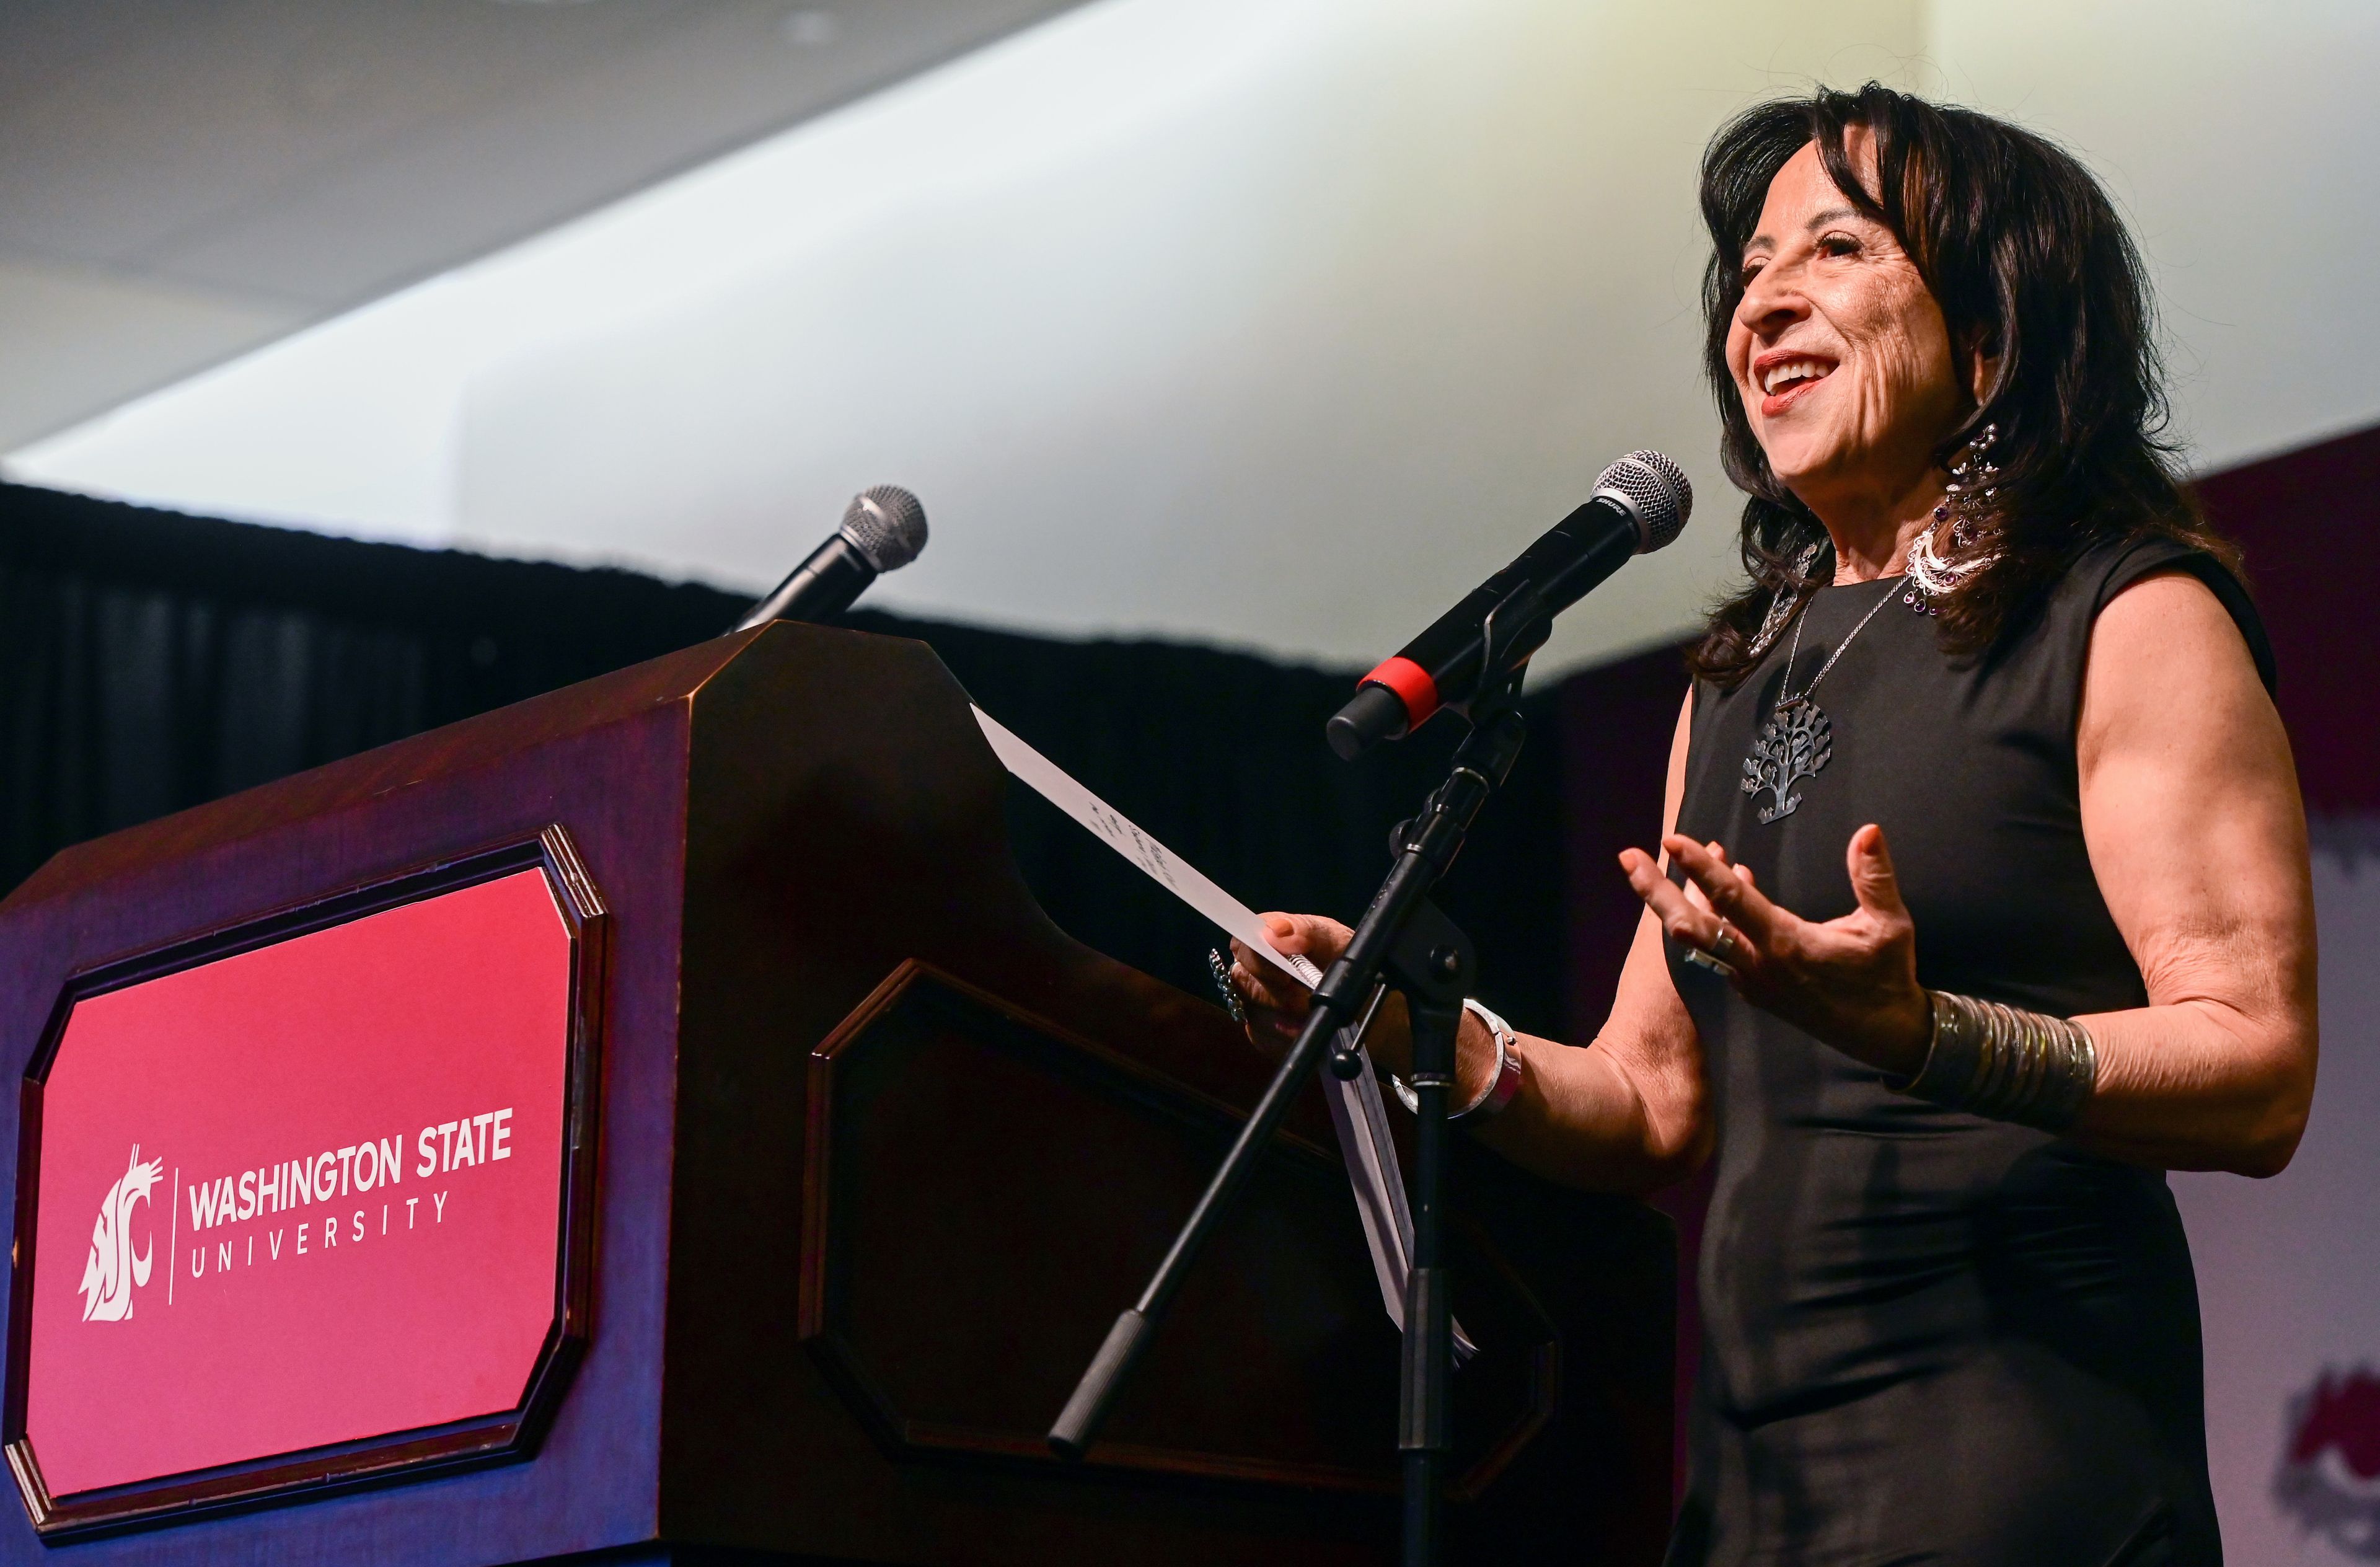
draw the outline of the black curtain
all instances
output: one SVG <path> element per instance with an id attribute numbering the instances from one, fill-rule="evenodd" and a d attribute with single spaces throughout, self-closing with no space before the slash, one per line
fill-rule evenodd
<path id="1" fill-rule="evenodd" d="M 714 637 L 747 606 L 741 597 L 636 575 L 366 543 L 138 508 L 22 486 L 0 486 L 0 888 L 16 884 L 58 847 Z M 860 611 L 851 625 L 928 641 L 978 703 L 1108 800 L 1251 904 L 1355 917 L 1385 869 L 1388 832 L 1436 780 L 1455 738 L 1446 725 L 1349 766 L 1322 743 L 1322 723 L 1351 690 L 1352 673 L 1281 665 L 1254 656 L 1153 641 L 1069 642 Z M 1482 951 L 1481 990 L 1520 1027 L 1559 1032 L 1563 915 L 1555 700 L 1531 699 L 1533 739 L 1507 792 L 1492 804 L 1440 899 Z M 1055 810 L 1016 785 L 1010 812 L 1019 866 L 1054 919 L 1084 941 L 1194 992 L 1210 993 L 1203 956 L 1217 935 Z"/>

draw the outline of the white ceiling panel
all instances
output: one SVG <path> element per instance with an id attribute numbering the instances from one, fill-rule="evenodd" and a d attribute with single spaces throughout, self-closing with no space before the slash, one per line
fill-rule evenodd
<path id="1" fill-rule="evenodd" d="M 1639 443 L 1670 449 L 1695 479 L 1701 513 L 1677 546 L 1628 570 L 1564 622 L 1543 663 L 1558 669 L 1677 634 L 1732 572 L 1735 501 L 1715 469 L 1715 422 L 1697 372 L 1695 163 L 1713 128 L 1759 95 L 1877 76 L 2014 115 L 2074 145 L 2132 212 L 2167 300 L 2181 420 L 2195 460 L 2216 466 L 2380 419 L 2380 400 L 2350 368 L 2380 353 L 2380 301 L 2352 281 L 2380 240 L 2364 82 L 2380 73 L 2380 24 L 2365 6 L 2305 6 L 2252 31 L 2211 0 L 2103 8 L 1886 0 L 1781 7 L 1733 0 L 1677 8 L 1582 0 L 1105 0 L 16 456 L 15 470 L 35 480 L 336 529 L 764 585 L 828 528 L 852 490 L 888 480 L 917 489 L 936 524 L 926 556 L 877 589 L 877 602 L 1059 633 L 1188 636 L 1344 663 L 1378 656 L 1579 500 L 1609 457 Z"/>
<path id="2" fill-rule="evenodd" d="M 242 349 L 502 248 L 1064 9 L 1073 0 L 599 0 L 584 4 L 508 4 L 494 0 L 208 0 L 207 4 L 131 6 L 79 0 L 13 0 L 0 10 L 0 264 L 85 276 L 93 285 L 200 295 L 274 323 L 237 343 Z M 106 379 L 117 402 L 161 383 L 154 370 L 215 346 L 208 332 L 175 336 L 163 355 L 110 356 L 95 342 L 79 379 Z M 0 442 L 13 445 L 90 412 L 71 396 L 45 404 L 39 384 L 16 391 Z"/>

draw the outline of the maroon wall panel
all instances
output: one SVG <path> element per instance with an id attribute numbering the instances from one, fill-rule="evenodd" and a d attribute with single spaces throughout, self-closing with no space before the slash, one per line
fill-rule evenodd
<path id="1" fill-rule="evenodd" d="M 2289 726 L 2309 811 L 2330 816 L 2380 810 L 2380 662 L 2372 589 L 2380 562 L 2380 427 L 2213 474 L 2198 482 L 2198 492 L 2211 516 L 2243 545 L 2252 590 L 2264 614 L 2279 670 L 2278 705 Z"/>

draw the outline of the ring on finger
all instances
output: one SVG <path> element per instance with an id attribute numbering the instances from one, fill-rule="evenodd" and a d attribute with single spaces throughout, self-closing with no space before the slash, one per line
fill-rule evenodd
<path id="1" fill-rule="evenodd" d="M 1682 954 L 1685 962 L 1724 978 L 1733 978 L 1736 971 L 1730 965 L 1697 948 L 1689 946 L 1682 949 Z"/>

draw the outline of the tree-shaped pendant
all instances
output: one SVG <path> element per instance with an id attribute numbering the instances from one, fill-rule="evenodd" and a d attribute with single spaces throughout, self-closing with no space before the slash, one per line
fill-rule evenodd
<path id="1" fill-rule="evenodd" d="M 1817 774 L 1831 759 L 1831 723 L 1824 711 L 1804 698 L 1779 706 L 1761 731 L 1743 764 L 1742 792 L 1749 796 L 1773 795 L 1773 801 L 1756 810 L 1759 821 L 1767 825 L 1794 812 L 1803 799 L 1793 789 L 1794 783 Z"/>

